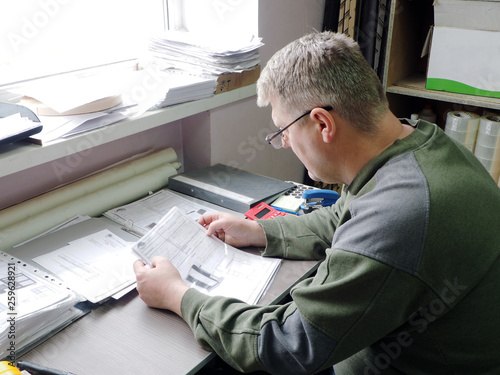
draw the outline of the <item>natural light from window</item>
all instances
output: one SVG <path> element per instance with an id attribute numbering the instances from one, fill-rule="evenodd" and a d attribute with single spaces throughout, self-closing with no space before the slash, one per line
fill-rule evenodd
<path id="1" fill-rule="evenodd" d="M 30 0 L 1 0 L 0 5 L 0 85 L 47 75 L 137 58 L 151 35 L 165 30 L 165 0 L 159 0 Z"/>

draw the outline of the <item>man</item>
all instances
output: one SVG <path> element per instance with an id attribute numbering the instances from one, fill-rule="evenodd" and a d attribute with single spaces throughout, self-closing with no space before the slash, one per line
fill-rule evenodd
<path id="1" fill-rule="evenodd" d="M 290 44 L 274 55 L 263 70 L 258 83 L 258 105 L 272 105 L 272 117 L 279 131 L 267 137 L 274 147 L 290 147 L 308 169 L 311 179 L 344 184 L 341 197 L 335 205 L 303 216 L 254 221 L 241 219 L 222 213 L 205 215 L 199 221 L 207 230 L 233 246 L 265 246 L 263 255 L 299 259 L 323 259 L 315 276 L 300 283 L 291 292 L 292 301 L 282 306 L 250 306 L 233 299 L 206 296 L 184 284 L 171 262 L 157 257 L 151 270 L 138 261 L 134 264 L 140 297 L 150 306 L 172 310 L 187 322 L 202 345 L 215 351 L 223 360 L 240 371 L 262 370 L 276 374 L 313 373 L 335 368 L 335 374 L 500 374 L 500 321 L 498 317 L 500 302 L 500 189 L 471 153 L 450 139 L 436 126 L 425 121 L 401 122 L 390 112 L 381 84 L 359 51 L 357 44 L 343 35 L 325 32 L 308 35 Z"/>

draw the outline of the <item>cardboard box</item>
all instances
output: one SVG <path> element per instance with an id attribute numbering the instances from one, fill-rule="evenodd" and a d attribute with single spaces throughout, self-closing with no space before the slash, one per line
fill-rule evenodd
<path id="1" fill-rule="evenodd" d="M 255 83 L 258 79 L 260 75 L 260 65 L 251 70 L 238 73 L 233 73 L 223 74 L 218 77 L 217 82 L 217 87 L 215 93 L 216 94 L 229 91 L 238 88 L 249 85 Z"/>
<path id="2" fill-rule="evenodd" d="M 473 30 L 447 27 L 433 27 L 432 38 L 426 84 L 426 89 L 500 98 L 500 31 Z"/>
<path id="3" fill-rule="evenodd" d="M 500 2 L 496 1 L 462 0 L 434 0 L 434 25 L 438 27 L 443 26 L 450 27 L 454 27 L 466 29 L 476 29 L 494 31 L 500 31 L 500 22 L 497 21 L 500 19 Z"/>

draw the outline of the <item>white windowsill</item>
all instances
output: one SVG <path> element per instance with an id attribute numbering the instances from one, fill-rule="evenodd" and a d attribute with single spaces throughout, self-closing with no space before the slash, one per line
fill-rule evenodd
<path id="1" fill-rule="evenodd" d="M 243 87 L 215 95 L 209 98 L 168 107 L 153 111 L 147 112 L 137 119 L 126 119 L 114 124 L 66 139 L 62 139 L 43 146 L 20 142 L 0 150 L 0 178 L 23 170 L 56 160 L 76 152 L 81 152 L 93 147 L 108 143 L 138 133 L 184 118 L 256 95 L 256 84 Z"/>

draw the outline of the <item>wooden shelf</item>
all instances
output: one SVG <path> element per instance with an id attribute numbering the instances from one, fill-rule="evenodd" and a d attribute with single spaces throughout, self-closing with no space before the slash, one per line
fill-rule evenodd
<path id="1" fill-rule="evenodd" d="M 487 97 L 461 94 L 441 91 L 429 90 L 425 88 L 426 77 L 422 75 L 414 75 L 403 79 L 388 87 L 385 89 L 389 93 L 398 94 L 427 99 L 447 102 L 486 108 L 500 110 L 500 99 Z"/>
<path id="2" fill-rule="evenodd" d="M 409 109 L 413 112 L 422 105 L 422 101 L 434 101 L 435 109 L 442 112 L 437 114 L 443 116 L 445 112 L 460 105 L 476 107 L 479 113 L 482 108 L 500 110 L 500 99 L 441 91 L 429 90 L 425 88 L 428 55 L 422 56 L 423 49 L 430 30 L 434 23 L 434 15 L 433 0 L 392 0 L 391 5 L 384 68 L 383 85 L 389 95 L 391 109 L 398 111 L 401 117 L 410 116 Z"/>

